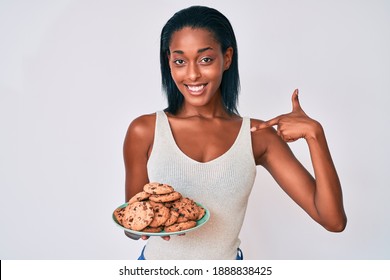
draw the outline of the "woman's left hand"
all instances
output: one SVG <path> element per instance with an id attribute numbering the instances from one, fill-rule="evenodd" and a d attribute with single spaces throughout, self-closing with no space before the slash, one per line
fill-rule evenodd
<path id="1" fill-rule="evenodd" d="M 280 115 L 251 128 L 252 132 L 273 126 L 277 126 L 277 134 L 286 142 L 292 142 L 297 140 L 301 138 L 308 140 L 316 138 L 317 133 L 323 130 L 322 129 L 321 125 L 316 121 L 307 116 L 301 107 L 298 98 L 298 89 L 296 89 L 292 96 L 292 112 L 285 114 Z"/>

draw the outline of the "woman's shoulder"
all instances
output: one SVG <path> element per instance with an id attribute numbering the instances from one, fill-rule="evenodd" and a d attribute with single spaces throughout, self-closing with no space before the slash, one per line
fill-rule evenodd
<path id="1" fill-rule="evenodd" d="M 264 122 L 264 121 L 259 119 L 251 118 L 247 117 L 250 119 L 251 127 L 256 126 Z"/>
<path id="2" fill-rule="evenodd" d="M 152 113 L 150 114 L 146 114 L 139 116 L 132 120 L 129 126 L 130 128 L 135 129 L 146 129 L 151 127 L 149 126 L 154 126 L 154 124 L 156 120 L 156 113 Z"/>
<path id="3" fill-rule="evenodd" d="M 130 136 L 138 138 L 146 139 L 152 137 L 153 138 L 156 119 L 156 113 L 152 113 L 150 114 L 145 114 L 135 118 L 136 119 L 132 120 L 128 127 L 127 134 L 127 136 Z"/>
<path id="4" fill-rule="evenodd" d="M 263 156 L 264 156 L 269 147 L 272 143 L 279 142 L 279 138 L 277 134 L 275 129 L 272 127 L 267 127 L 269 128 L 260 129 L 253 132 L 251 132 L 252 144 L 253 151 L 256 163 L 257 164 L 261 164 Z M 250 124 L 251 128 L 256 127 L 263 123 L 264 123 L 264 121 L 260 119 L 258 119 L 250 118 Z"/>
<path id="5" fill-rule="evenodd" d="M 265 121 L 261 119 L 249 118 L 250 120 L 250 125 L 251 129 L 252 127 L 256 127 L 265 122 Z M 271 129 L 272 130 L 266 129 L 265 128 L 263 132 L 265 133 L 267 132 L 269 133 L 273 130 Z"/>
<path id="6" fill-rule="evenodd" d="M 255 136 L 260 136 L 256 138 L 262 137 L 262 141 L 266 140 L 263 138 L 268 137 L 272 137 L 270 138 L 277 136 L 276 131 L 273 127 L 266 127 L 268 128 L 264 128 L 256 130 L 253 134 Z M 261 124 L 265 122 L 265 121 L 260 119 L 250 118 L 250 127 L 257 127 Z"/>

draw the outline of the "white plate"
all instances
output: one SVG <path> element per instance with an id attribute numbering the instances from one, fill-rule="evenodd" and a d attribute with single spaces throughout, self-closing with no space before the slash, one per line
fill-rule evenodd
<path id="1" fill-rule="evenodd" d="M 124 231 L 138 235 L 153 236 L 162 236 L 177 235 L 185 233 L 199 228 L 205 224 L 209 219 L 210 218 L 210 214 L 208 210 L 203 206 L 201 204 L 197 203 L 197 205 L 205 209 L 205 214 L 201 219 L 197 221 L 197 225 L 195 227 L 188 229 L 180 231 L 172 232 L 165 232 L 164 230 L 160 232 L 156 233 L 137 231 L 135 231 L 124 227 L 119 223 L 115 217 L 114 213 L 113 211 L 112 218 L 116 225 L 123 229 Z M 115 209 L 126 207 L 129 203 L 125 203 Z"/>

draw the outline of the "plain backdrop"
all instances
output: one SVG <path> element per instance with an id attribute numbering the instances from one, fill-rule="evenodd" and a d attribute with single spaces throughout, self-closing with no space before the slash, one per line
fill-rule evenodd
<path id="1" fill-rule="evenodd" d="M 166 108 L 166 101 L 161 91 L 159 65 L 159 37 L 161 29 L 174 12 L 195 4 L 217 8 L 230 19 L 237 36 L 241 85 L 239 109 L 241 115 L 267 120 L 291 110 L 291 93 L 299 87 L 301 105 L 308 115 L 322 122 L 342 184 L 348 221 L 347 229 L 341 233 L 330 233 L 311 220 L 279 187 L 263 168 L 259 167 L 240 237 L 245 259 L 390 259 L 390 214 L 389 129 L 390 117 L 387 109 L 390 99 L 390 2 L 377 0 L 365 1 L 344 0 L 310 1 L 267 0 L 253 1 L 198 1 L 62 0 L 0 0 L 0 259 L 136 259 L 145 241 L 131 241 L 111 220 L 112 211 L 124 201 L 124 170 L 122 154 L 123 140 L 129 123 L 138 116 Z M 310 157 L 304 140 L 290 145 L 295 154 L 311 172 Z"/>

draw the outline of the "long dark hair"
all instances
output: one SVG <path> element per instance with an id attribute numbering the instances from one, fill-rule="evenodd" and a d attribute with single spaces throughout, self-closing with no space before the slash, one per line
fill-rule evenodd
<path id="1" fill-rule="evenodd" d="M 184 99 L 171 76 L 168 58 L 170 44 L 173 33 L 186 27 L 190 27 L 196 29 L 205 29 L 212 33 L 221 46 L 222 53 L 225 53 L 230 46 L 233 50 L 233 55 L 230 67 L 223 74 L 220 88 L 222 97 L 223 104 L 228 113 L 238 113 L 237 107 L 240 84 L 239 79 L 237 51 L 237 45 L 235 35 L 232 27 L 228 19 L 221 13 L 215 9 L 202 6 L 193 6 L 179 11 L 170 18 L 163 28 L 161 33 L 160 48 L 160 62 L 162 78 L 162 87 L 164 92 L 167 96 L 168 104 L 166 111 L 175 114 L 182 106 Z"/>

